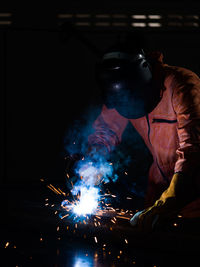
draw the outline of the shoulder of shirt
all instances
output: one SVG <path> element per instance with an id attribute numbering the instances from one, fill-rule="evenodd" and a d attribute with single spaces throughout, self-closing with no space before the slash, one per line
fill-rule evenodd
<path id="1" fill-rule="evenodd" d="M 174 66 L 166 64 L 163 63 L 161 67 L 163 70 L 165 78 L 165 80 L 167 79 L 171 79 L 175 81 L 183 83 L 184 82 L 188 82 L 194 80 L 198 80 L 200 79 L 198 75 L 194 72 L 191 70 L 184 67 Z"/>
<path id="2" fill-rule="evenodd" d="M 169 65 L 165 63 L 164 62 L 164 57 L 162 52 L 158 51 L 155 51 L 148 53 L 148 55 L 147 55 L 150 60 L 151 63 L 151 60 L 154 65 L 155 63 L 154 67 L 159 67 L 163 70 L 166 75 L 170 75 L 170 74 L 174 75 L 187 76 L 194 76 L 198 77 L 198 75 L 191 70 L 184 67 L 178 66 Z"/>

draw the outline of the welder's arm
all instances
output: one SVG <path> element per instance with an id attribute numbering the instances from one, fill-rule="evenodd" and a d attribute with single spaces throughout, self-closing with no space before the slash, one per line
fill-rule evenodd
<path id="1" fill-rule="evenodd" d="M 114 109 L 109 109 L 104 105 L 102 109 L 101 113 L 95 121 L 93 125 L 94 131 L 88 138 L 88 143 L 89 149 L 88 151 L 94 155 L 97 152 L 104 154 L 106 154 L 112 151 L 115 146 L 121 142 L 121 137 L 126 126 L 129 120 L 123 117 Z"/>
<path id="2" fill-rule="evenodd" d="M 197 171 L 199 174 L 200 144 L 200 81 L 198 77 L 190 71 L 186 76 L 178 76 L 174 82 L 174 93 L 172 98 L 174 109 L 177 115 L 178 127 L 179 146 L 176 152 L 177 154 L 177 160 L 175 166 L 175 173 L 167 190 L 163 192 L 159 200 L 156 201 L 153 206 L 143 211 L 139 214 L 131 219 L 131 225 L 137 225 L 141 228 L 152 228 L 155 222 L 160 220 L 161 221 L 174 215 L 182 209 L 186 205 L 192 201 L 197 197 L 196 187 Z"/>
<path id="3" fill-rule="evenodd" d="M 108 159 L 111 151 L 121 142 L 121 137 L 126 126 L 129 120 L 123 117 L 114 109 L 109 109 L 104 105 L 100 114 L 93 124 L 94 131 L 88 138 L 88 148 L 87 155 L 92 161 L 97 163 Z M 97 176 L 96 184 L 100 184 L 104 178 L 101 172 Z M 103 181 L 109 181 L 107 179 Z"/>

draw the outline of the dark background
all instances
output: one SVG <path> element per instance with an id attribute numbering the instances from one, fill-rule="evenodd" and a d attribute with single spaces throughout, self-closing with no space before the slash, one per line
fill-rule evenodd
<path id="1" fill-rule="evenodd" d="M 0 237 L 1 261 L 8 266 L 143 266 L 197 266 L 199 259 L 199 217 L 196 221 L 179 218 L 175 218 L 156 231 L 149 234 L 141 233 L 131 227 L 128 220 L 118 222 L 111 232 L 108 226 L 95 228 L 92 223 L 76 229 L 74 219 L 61 220 L 59 216 L 61 203 L 64 197 L 56 194 L 46 186 L 51 183 L 65 191 L 64 163 L 66 141 L 74 149 L 73 141 L 79 144 L 86 140 L 88 128 L 101 109 L 100 94 L 95 82 L 94 75 L 95 64 L 98 60 L 99 53 L 115 42 L 120 37 L 137 33 L 145 36 L 143 46 L 146 51 L 159 50 L 163 52 L 165 63 L 186 67 L 200 75 L 200 1 L 178 1 L 116 0 L 98 1 L 68 0 L 50 2 L 38 1 L 15 2 L 1 1 L 0 6 L 0 134 L 0 196 L 1 210 Z M 122 143 L 114 154 L 117 163 L 126 155 L 133 155 L 133 166 L 137 166 L 132 175 L 124 177 L 124 181 L 134 182 L 133 178 L 140 181 L 136 188 L 139 194 L 144 188 L 146 176 L 151 158 L 140 137 L 132 127 L 128 127 L 124 133 Z M 123 203 L 130 206 L 133 211 L 140 209 L 141 198 L 134 197 L 131 202 L 127 201 Z M 139 22 L 146 23 L 146 27 L 133 27 L 131 23 L 139 23 L 131 15 L 143 15 L 147 16 Z M 160 20 L 150 20 L 147 15 L 161 15 Z M 160 27 L 149 27 L 148 23 L 160 23 Z M 102 249 L 103 243 L 107 243 L 106 254 Z M 97 245 L 93 240 L 96 234 L 99 241 Z M 124 251 L 119 261 L 118 257 L 120 250 Z M 124 242 L 124 238 L 128 238 L 128 245 Z M 84 238 L 83 233 L 87 233 L 87 239 Z M 128 170 L 122 165 L 122 171 Z M 41 183 L 40 178 L 47 178 Z M 130 186 L 127 182 L 125 189 Z M 117 202 L 121 198 L 114 198 Z M 69 231 L 65 230 L 68 224 Z M 103 14 L 103 18 L 97 16 Z"/>
<path id="2" fill-rule="evenodd" d="M 122 36 L 135 31 L 140 32 L 145 35 L 144 49 L 149 50 L 158 50 L 163 52 L 165 62 L 172 65 L 177 65 L 188 68 L 200 75 L 200 30 L 200 18 L 200 3 L 196 1 L 179 1 L 175 2 L 159 1 L 92 1 L 78 1 L 74 0 L 45 5 L 28 2 L 24 4 L 0 4 L 0 62 L 1 70 L 0 74 L 1 106 L 1 183 L 27 183 L 37 181 L 44 176 L 54 180 L 63 179 L 63 167 L 64 147 L 63 142 L 66 132 L 70 131 L 75 120 L 79 120 L 92 104 L 94 106 L 99 103 L 99 92 L 96 86 L 94 76 L 94 68 L 98 57 L 96 52 L 101 51 L 117 40 L 118 36 Z M 155 28 L 151 27 L 140 28 L 132 27 L 131 14 L 162 15 L 162 27 Z M 114 26 L 114 18 L 96 19 L 95 14 L 125 14 L 127 26 Z M 109 21 L 111 26 L 95 26 L 96 21 Z M 76 26 L 76 22 L 89 22 L 91 26 Z M 73 14 L 72 18 L 64 20 L 60 14 Z M 91 14 L 90 18 L 81 18 L 76 14 Z M 74 26 L 73 30 L 65 24 L 68 20 Z M 169 15 L 175 15 L 175 17 L 169 18 Z M 192 15 L 197 17 L 187 17 Z"/>

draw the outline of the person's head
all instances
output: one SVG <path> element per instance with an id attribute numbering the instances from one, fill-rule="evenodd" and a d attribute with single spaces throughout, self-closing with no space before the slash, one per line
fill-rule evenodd
<path id="1" fill-rule="evenodd" d="M 126 41 L 120 42 L 110 47 L 104 54 L 96 69 L 96 80 L 102 92 L 104 102 L 108 108 L 115 108 L 121 115 L 131 119 L 142 117 L 149 112 L 155 105 L 152 95 L 154 92 L 151 66 L 147 59 L 143 50 L 139 45 L 134 45 L 132 39 L 130 42 Z"/>

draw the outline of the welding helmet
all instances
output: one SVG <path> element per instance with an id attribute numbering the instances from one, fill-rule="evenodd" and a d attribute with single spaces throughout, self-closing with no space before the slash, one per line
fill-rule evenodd
<path id="1" fill-rule="evenodd" d="M 143 50 L 139 49 L 132 51 L 127 52 L 125 47 L 119 45 L 108 50 L 103 56 L 101 60 L 97 65 L 96 70 L 96 80 L 101 90 L 104 104 L 110 109 L 114 108 L 123 116 L 129 119 L 134 119 L 139 118 L 144 116 L 152 110 L 155 105 L 155 97 L 152 96 L 154 90 L 154 84 L 152 74 L 151 66 L 147 59 Z"/>

